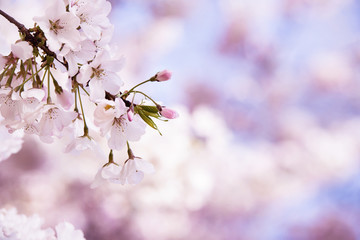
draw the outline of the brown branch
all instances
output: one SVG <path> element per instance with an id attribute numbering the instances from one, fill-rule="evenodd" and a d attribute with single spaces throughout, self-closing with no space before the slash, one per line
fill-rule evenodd
<path id="1" fill-rule="evenodd" d="M 115 95 L 113 95 L 106 91 L 105 92 L 105 99 L 113 101 L 116 101 L 114 100 L 118 97 Z M 120 98 L 125 104 L 128 108 L 129 107 L 132 105 L 136 106 L 137 105 L 125 99 L 121 98 Z"/>
<path id="2" fill-rule="evenodd" d="M 39 42 L 40 43 L 30 32 L 24 25 L 20 23 L 12 17 L 0 9 L 0 15 L 1 15 L 5 18 L 11 23 L 15 25 L 21 33 L 25 35 L 25 36 L 24 40 L 32 44 L 33 46 L 41 48 L 48 56 L 52 56 L 53 57 L 62 64 L 66 67 L 67 67 L 66 64 L 58 60 L 56 54 L 52 51 L 45 45 L 43 45 L 39 46 Z"/>

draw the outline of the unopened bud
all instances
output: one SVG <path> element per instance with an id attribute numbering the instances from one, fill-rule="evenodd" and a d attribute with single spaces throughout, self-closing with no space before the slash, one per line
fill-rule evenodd
<path id="1" fill-rule="evenodd" d="M 174 119 L 178 117 L 179 116 L 177 112 L 171 109 L 164 107 L 162 107 L 162 111 L 161 109 L 160 114 L 164 117 L 168 119 Z"/>
<path id="2" fill-rule="evenodd" d="M 163 70 L 163 71 L 157 73 L 155 79 L 158 81 L 166 81 L 170 79 L 172 74 L 171 72 L 167 70 Z"/>
<path id="3" fill-rule="evenodd" d="M 131 122 L 133 120 L 134 114 L 132 107 L 130 107 L 127 111 L 127 116 L 129 121 Z"/>

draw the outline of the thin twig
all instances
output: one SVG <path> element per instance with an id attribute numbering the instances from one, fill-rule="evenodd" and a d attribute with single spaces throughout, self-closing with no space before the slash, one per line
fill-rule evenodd
<path id="1" fill-rule="evenodd" d="M 15 25 L 21 33 L 25 35 L 25 36 L 24 40 L 32 44 L 33 46 L 41 48 L 48 56 L 52 56 L 53 57 L 62 64 L 66 67 L 66 64 L 58 60 L 56 54 L 52 51 L 45 45 L 43 45 L 39 46 L 39 42 L 30 32 L 24 25 L 20 23 L 12 17 L 0 9 L 0 15 L 1 15 L 5 18 L 11 23 Z"/>

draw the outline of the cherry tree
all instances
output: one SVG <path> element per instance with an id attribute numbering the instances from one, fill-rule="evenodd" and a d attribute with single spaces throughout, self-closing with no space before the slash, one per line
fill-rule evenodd
<path id="1" fill-rule="evenodd" d="M 138 90 L 139 86 L 147 83 L 168 81 L 172 74 L 167 70 L 159 71 L 148 79 L 128 89 L 124 89 L 124 81 L 118 73 L 124 66 L 124 58 L 113 57 L 110 43 L 113 27 L 107 16 L 111 10 L 111 4 L 105 0 L 88 1 L 84 0 L 55 0 L 42 16 L 33 16 L 34 27 L 28 28 L 0 9 L 0 14 L 19 29 L 20 39 L 11 45 L 11 53 L 5 56 L 0 55 L 0 125 L 17 139 L 25 135 L 37 135 L 44 143 L 52 143 L 55 138 L 69 139 L 65 151 L 67 152 L 98 148 L 93 136 L 97 134 L 106 139 L 109 150 L 108 162 L 100 168 L 91 187 L 95 187 L 104 182 L 110 182 L 123 184 L 138 184 L 146 173 L 155 172 L 152 163 L 134 155 L 130 142 L 139 141 L 145 131 L 147 125 L 161 133 L 154 120 L 166 121 L 178 117 L 177 113 L 173 110 L 161 105 L 146 93 Z M 114 152 L 127 148 L 128 157 L 114 156 Z M 12 147 L 6 156 L 17 151 L 19 147 Z M 84 103 L 85 99 L 95 106 L 90 108 Z"/>

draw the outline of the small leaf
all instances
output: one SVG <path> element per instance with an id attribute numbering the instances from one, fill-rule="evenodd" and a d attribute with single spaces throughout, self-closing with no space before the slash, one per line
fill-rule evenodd
<path id="1" fill-rule="evenodd" d="M 153 120 L 142 111 L 138 111 L 138 113 L 142 119 L 143 119 L 145 123 L 149 125 L 151 127 L 157 130 L 158 129 L 156 125 Z"/>
<path id="2" fill-rule="evenodd" d="M 137 105 L 140 107 L 144 110 L 151 113 L 158 113 L 159 111 L 156 106 L 142 105 Z"/>
<path id="3" fill-rule="evenodd" d="M 140 111 L 138 110 L 137 112 L 146 124 L 147 124 L 154 129 L 158 131 L 160 135 L 162 135 L 157 126 L 152 119 L 148 116 L 142 111 L 140 109 Z"/>

